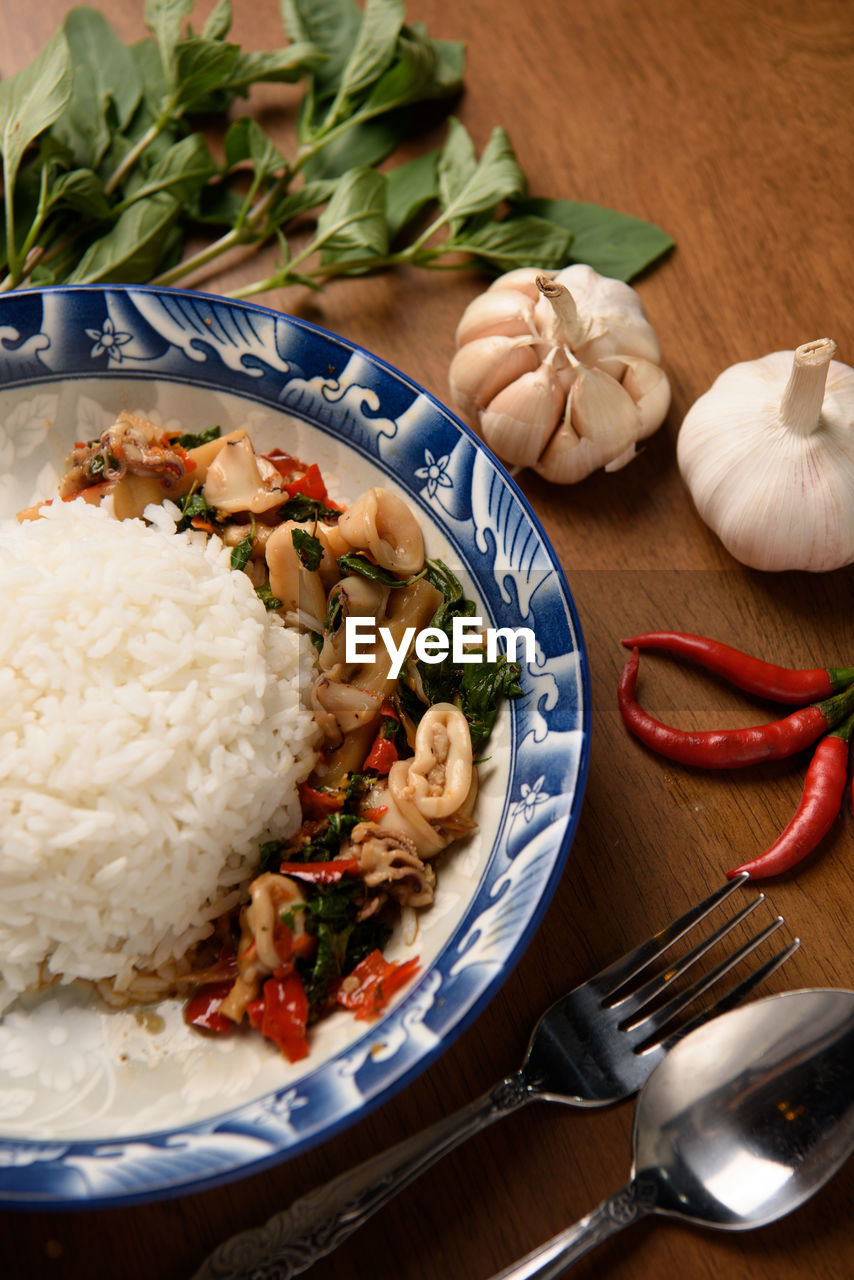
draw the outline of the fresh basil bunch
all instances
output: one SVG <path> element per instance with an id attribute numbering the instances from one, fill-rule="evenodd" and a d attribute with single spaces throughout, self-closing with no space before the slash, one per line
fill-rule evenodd
<path id="1" fill-rule="evenodd" d="M 220 0 L 198 34 L 189 25 L 194 0 L 146 0 L 145 20 L 152 37 L 127 47 L 95 8 L 75 8 L 29 68 L 0 83 L 0 126 L 5 214 L 0 234 L 0 291 L 30 284 L 119 282 L 173 284 L 236 248 L 277 240 L 281 259 L 273 274 L 234 293 L 243 297 L 295 283 L 319 288 L 326 279 L 408 263 L 424 267 L 477 263 L 496 272 L 524 265 L 560 267 L 573 260 L 585 260 L 605 273 L 629 279 L 665 252 L 673 243 L 660 229 L 625 215 L 568 200 L 528 200 L 526 180 L 505 130 L 496 128 L 479 158 L 463 125 L 451 117 L 445 146 L 381 172 L 375 167 L 417 131 L 419 107 L 430 101 L 449 104 L 462 88 L 465 56 L 460 42 L 431 39 L 422 24 L 407 24 L 403 0 L 300 0 L 280 0 L 288 45 L 272 51 L 249 52 L 228 40 L 232 0 Z M 296 117 L 297 154 L 286 158 L 256 120 L 236 114 L 234 104 L 259 82 L 300 82 L 306 86 Z M 217 164 L 195 119 L 224 132 L 224 162 Z M 201 234 L 207 243 L 188 255 L 185 246 Z"/>

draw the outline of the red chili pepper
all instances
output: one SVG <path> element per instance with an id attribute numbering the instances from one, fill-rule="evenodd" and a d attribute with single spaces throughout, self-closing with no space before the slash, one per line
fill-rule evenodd
<path id="1" fill-rule="evenodd" d="M 317 464 L 311 464 L 303 475 L 284 486 L 289 495 L 294 496 L 299 494 L 326 504 L 328 499 L 326 487 L 319 468 Z"/>
<path id="2" fill-rule="evenodd" d="M 330 813 L 338 811 L 342 807 L 343 798 L 340 792 L 323 790 L 312 787 L 306 781 L 298 785 L 298 793 L 300 798 L 303 816 L 307 818 L 322 819 Z"/>
<path id="3" fill-rule="evenodd" d="M 367 822 L 379 822 L 388 809 L 387 805 L 365 808 L 360 811 L 360 815 L 363 820 Z"/>
<path id="4" fill-rule="evenodd" d="M 170 440 L 167 435 L 167 442 L 172 452 L 176 454 L 182 460 L 186 473 L 191 473 L 197 469 L 197 463 L 195 459 L 191 457 L 186 449 Z"/>
<path id="5" fill-rule="evenodd" d="M 852 715 L 841 726 L 827 735 L 819 742 L 807 771 L 801 800 L 793 817 L 776 841 L 760 856 L 726 873 L 729 879 L 745 872 L 754 880 L 776 875 L 788 870 L 813 851 L 828 832 L 839 812 L 846 786 L 849 746 L 854 720 Z"/>
<path id="6" fill-rule="evenodd" d="M 618 688 L 618 703 L 626 727 L 649 748 L 679 763 L 715 769 L 743 767 L 764 760 L 785 758 L 807 747 L 849 715 L 854 707 L 854 685 L 833 697 L 795 712 L 784 719 L 749 728 L 703 731 L 683 731 L 668 726 L 655 719 L 640 707 L 635 698 L 640 653 L 634 649 L 622 672 Z"/>
<path id="7" fill-rule="evenodd" d="M 319 884 L 330 884 L 339 882 L 345 874 L 354 875 L 358 874 L 360 864 L 358 859 L 338 859 L 325 862 L 283 862 L 280 866 L 281 874 Z"/>
<path id="8" fill-rule="evenodd" d="M 387 775 L 391 767 L 399 758 L 394 742 L 400 723 L 399 716 L 390 700 L 384 698 L 381 708 L 382 723 L 370 751 L 364 761 L 363 768 L 373 770 L 382 776 Z"/>
<path id="9" fill-rule="evenodd" d="M 375 949 L 356 966 L 340 986 L 336 998 L 338 1003 L 352 1012 L 357 1020 L 370 1021 L 382 1011 L 390 998 L 399 989 L 417 972 L 419 965 L 418 956 L 399 964 L 386 961 L 379 949 Z M 352 979 L 357 979 L 358 985 L 353 984 Z"/>
<path id="10" fill-rule="evenodd" d="M 273 949 L 280 961 L 284 964 L 290 961 L 294 950 L 294 934 L 289 925 L 279 917 L 274 923 L 273 932 Z"/>
<path id="11" fill-rule="evenodd" d="M 208 520 L 201 516 L 196 516 L 191 519 L 190 524 L 195 529 L 200 530 L 212 535 L 216 532 L 215 526 Z"/>
<path id="12" fill-rule="evenodd" d="M 308 958 L 314 955 L 318 944 L 318 936 L 304 931 L 304 932 L 294 935 L 292 942 L 292 952 L 295 957 Z"/>
<path id="13" fill-rule="evenodd" d="M 398 753 L 393 741 L 383 735 L 381 730 L 364 762 L 364 768 L 372 770 L 383 776 L 387 775 L 391 767 L 398 759 Z"/>
<path id="14" fill-rule="evenodd" d="M 621 641 L 628 649 L 664 651 L 692 659 L 705 669 L 719 675 L 737 687 L 761 697 L 801 706 L 843 690 L 854 681 L 854 667 L 834 668 L 792 669 L 769 663 L 716 640 L 687 633 L 662 631 L 641 634 Z"/>
<path id="15" fill-rule="evenodd" d="M 267 1038 L 271 1039 L 285 1054 L 292 1063 L 308 1055 L 306 1028 L 308 1013 L 308 1001 L 301 981 L 296 973 L 292 972 L 282 977 L 272 977 L 265 981 L 261 1000 L 253 1002 L 247 1009 L 250 1021 Z"/>
<path id="16" fill-rule="evenodd" d="M 279 473 L 284 479 L 289 480 L 296 476 L 300 476 L 307 472 L 308 468 L 307 464 L 282 450 L 276 446 L 268 452 L 260 456 L 276 468 Z"/>
<path id="17" fill-rule="evenodd" d="M 104 481 L 87 487 L 65 495 L 60 499 L 64 502 L 69 502 L 81 498 L 88 503 L 94 505 L 98 505 L 107 492 L 113 482 L 109 481 Z"/>
<path id="18" fill-rule="evenodd" d="M 293 930 L 285 919 L 279 918 L 275 922 L 273 932 L 273 948 L 284 969 L 273 970 L 280 977 L 284 970 L 290 971 L 293 967 L 292 960 L 294 956 L 303 957 L 311 956 L 316 949 L 317 937 L 304 931 L 298 933 Z M 283 873 L 287 867 L 308 867 L 312 864 L 282 864 L 281 869 Z M 256 946 L 254 938 L 246 952 Z"/>
<path id="19" fill-rule="evenodd" d="M 246 1006 L 246 1013 L 251 1026 L 256 1030 L 260 1031 L 263 1018 L 264 1006 L 264 1001 L 263 996 L 253 1001 L 249 1002 Z"/>
<path id="20" fill-rule="evenodd" d="M 234 984 L 231 980 L 202 985 L 186 1004 L 183 1017 L 187 1023 L 201 1028 L 219 1033 L 227 1032 L 235 1025 L 233 1021 L 218 1011 Z"/>

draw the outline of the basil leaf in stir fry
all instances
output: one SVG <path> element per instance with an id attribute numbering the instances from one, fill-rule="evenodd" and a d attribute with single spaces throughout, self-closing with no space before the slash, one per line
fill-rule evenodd
<path id="1" fill-rule="evenodd" d="M 292 542 L 295 550 L 303 566 L 310 571 L 316 571 L 319 567 L 323 557 L 324 549 L 322 543 L 313 535 L 304 530 L 296 529 L 292 531 Z"/>
<path id="2" fill-rule="evenodd" d="M 423 573 L 417 573 L 406 579 L 401 579 L 388 570 L 370 560 L 359 552 L 348 552 L 337 559 L 337 564 L 342 574 L 356 573 L 389 588 L 401 588 L 409 586 L 421 577 Z"/>
<path id="3" fill-rule="evenodd" d="M 301 494 L 297 494 L 286 502 L 279 510 L 279 515 L 283 521 L 291 521 L 302 523 L 337 520 L 341 514 L 339 510 L 328 507 L 320 501 Z"/>
<path id="4" fill-rule="evenodd" d="M 221 428 L 218 424 L 197 433 L 183 433 L 173 442 L 184 449 L 190 449 L 195 448 L 219 438 L 221 434 Z"/>
<path id="5" fill-rule="evenodd" d="M 216 527 L 217 519 L 215 510 L 209 507 L 202 493 L 197 490 L 192 490 L 183 501 L 180 508 L 181 514 L 176 526 L 176 531 L 181 532 L 192 527 L 193 520 L 201 518 Z"/>
<path id="6" fill-rule="evenodd" d="M 283 606 L 283 601 L 274 595 L 268 584 L 264 584 L 256 588 L 256 594 L 268 611 L 275 611 L 280 610 Z"/>
<path id="7" fill-rule="evenodd" d="M 250 534 L 231 550 L 230 564 L 232 569 L 239 570 L 244 569 L 251 556 L 253 544 L 253 540 Z"/>

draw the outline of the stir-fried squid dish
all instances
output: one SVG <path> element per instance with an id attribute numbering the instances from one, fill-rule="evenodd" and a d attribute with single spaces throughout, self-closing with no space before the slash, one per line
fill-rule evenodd
<path id="1" fill-rule="evenodd" d="M 417 915 L 435 900 L 439 854 L 475 830 L 478 766 L 503 697 L 519 695 L 519 666 L 500 654 L 487 661 L 483 636 L 468 641 L 482 661 L 460 661 L 450 645 L 442 660 L 421 661 L 409 638 L 431 627 L 451 638 L 454 620 L 476 615 L 455 575 L 441 561 L 426 559 L 422 530 L 410 507 L 386 487 L 373 487 L 345 508 L 329 496 L 319 468 L 276 449 L 260 455 L 244 429 L 220 437 L 217 427 L 196 437 L 170 432 L 139 416 L 124 413 L 96 440 L 75 445 L 60 484 L 60 498 L 107 505 L 115 518 L 151 521 L 152 503 L 172 511 L 177 532 L 218 541 L 230 551 L 230 569 L 246 574 L 267 611 L 310 637 L 317 656 L 311 689 L 303 692 L 316 722 L 313 768 L 298 786 L 302 824 L 293 836 L 260 844 L 255 875 L 241 887 L 241 900 L 215 922 L 212 935 L 195 946 L 179 980 L 187 992 L 186 1021 L 209 1032 L 229 1032 L 240 1024 L 258 1029 L 293 1061 L 308 1053 L 307 1029 L 319 1018 L 342 1006 L 364 1021 L 372 1019 L 418 970 L 418 956 L 394 964 L 382 954 L 394 927 L 410 946 L 417 937 Z M 347 645 L 349 619 L 384 629 L 385 643 L 366 644 L 364 624 L 356 661 Z M 38 518 L 39 507 L 21 513 L 19 519 Z"/>

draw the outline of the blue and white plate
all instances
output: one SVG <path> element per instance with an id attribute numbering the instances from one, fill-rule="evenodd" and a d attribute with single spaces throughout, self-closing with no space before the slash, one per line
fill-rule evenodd
<path id="1" fill-rule="evenodd" d="M 423 962 L 419 975 L 380 1021 L 365 1027 L 341 1011 L 313 1030 L 309 1059 L 292 1066 L 258 1036 L 205 1037 L 184 1025 L 178 1000 L 136 1010 L 107 1011 L 85 989 L 53 987 L 10 1008 L 0 1025 L 0 1203 L 10 1206 L 110 1205 L 197 1191 L 286 1159 L 349 1124 L 425 1068 L 479 1012 L 517 961 L 541 919 L 565 863 L 581 805 L 589 748 L 590 694 L 582 637 L 572 600 L 557 559 L 534 515 L 500 464 L 453 415 L 409 378 L 342 338 L 272 310 L 182 291 L 115 287 L 34 289 L 0 298 L 0 518 L 51 493 L 72 441 L 97 436 L 123 408 L 195 430 L 248 426 L 254 441 L 320 464 L 333 495 L 350 502 L 373 483 L 394 488 L 411 503 L 422 521 L 429 555 L 444 558 L 478 601 L 487 626 L 532 629 L 536 638 L 536 660 L 523 666 L 524 695 L 503 709 L 482 773 L 477 835 L 454 848 L 442 866 L 435 905 L 422 914 L 415 950 Z M 393 939 L 391 955 L 407 954 L 400 939 Z"/>

